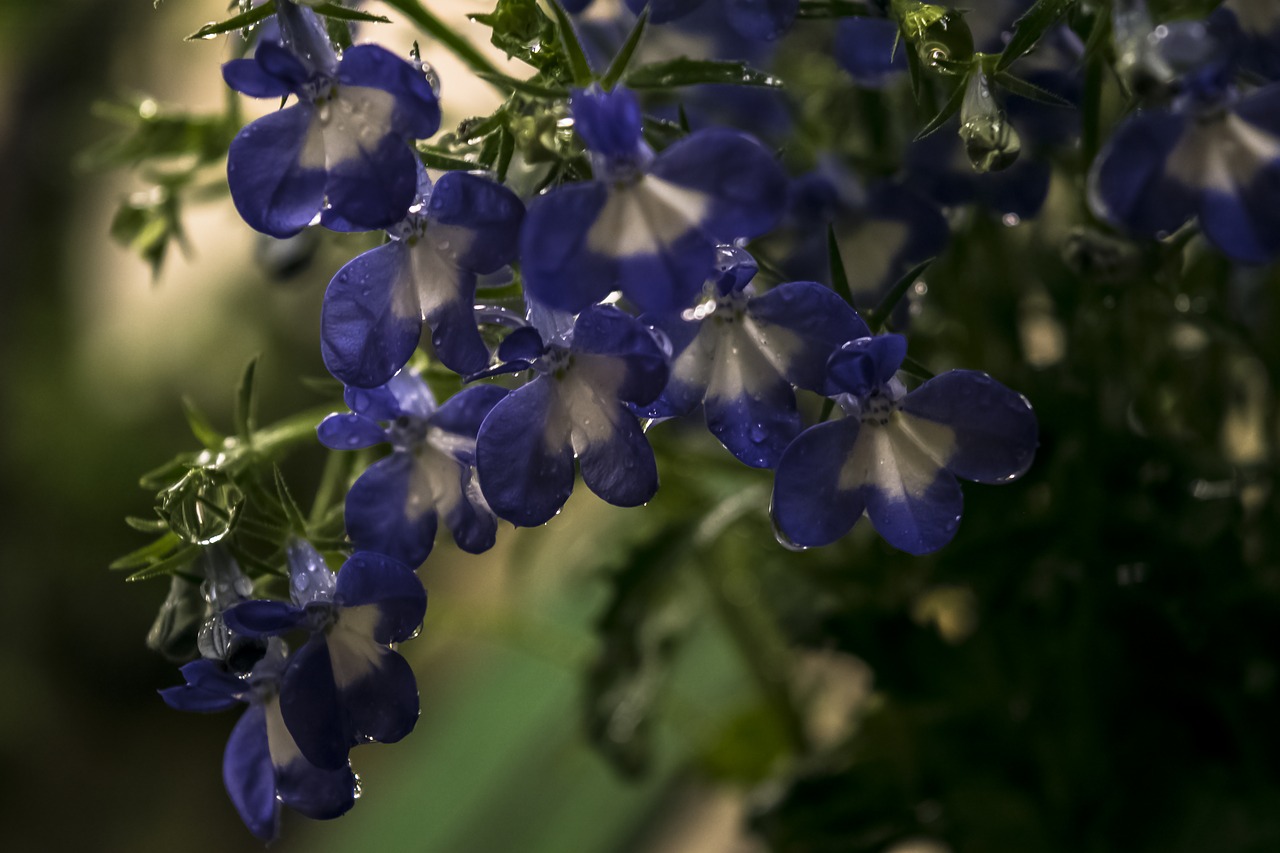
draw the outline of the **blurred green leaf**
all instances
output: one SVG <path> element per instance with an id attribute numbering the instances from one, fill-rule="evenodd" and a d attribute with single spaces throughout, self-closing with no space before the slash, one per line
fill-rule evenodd
<path id="1" fill-rule="evenodd" d="M 267 18 L 275 13 L 275 0 L 267 0 L 262 4 L 252 8 L 247 11 L 220 22 L 209 23 L 187 37 L 187 41 L 194 40 L 209 39 L 219 35 L 251 26 Z"/>
<path id="2" fill-rule="evenodd" d="M 1039 0 L 1015 22 L 1012 36 L 1000 55 L 996 67 L 997 72 L 1005 70 L 1016 60 L 1031 51 L 1044 34 L 1076 4 L 1077 0 Z"/>
<path id="3" fill-rule="evenodd" d="M 602 77 L 600 83 L 604 89 L 611 90 L 622 78 L 628 68 L 645 33 L 649 18 L 649 10 L 646 6 L 637 19 L 626 40 Z"/>
<path id="4" fill-rule="evenodd" d="M 682 57 L 638 66 L 626 73 L 623 79 L 625 84 L 632 89 L 648 89 L 671 88 L 701 84 L 725 84 L 775 88 L 783 87 L 783 81 L 766 72 L 757 70 L 739 61 L 701 60 Z"/>

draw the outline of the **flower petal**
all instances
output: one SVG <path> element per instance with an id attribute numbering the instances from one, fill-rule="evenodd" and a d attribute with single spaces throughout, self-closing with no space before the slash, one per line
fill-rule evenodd
<path id="1" fill-rule="evenodd" d="M 410 276 L 407 246 L 392 242 L 361 254 L 342 267 L 331 281 L 325 294 L 321 314 L 321 350 L 326 367 L 338 379 L 348 385 L 372 389 L 387 382 L 407 363 L 419 341 L 422 323 L 416 288 Z"/>
<path id="2" fill-rule="evenodd" d="M 247 709 L 233 728 L 224 753 L 223 766 L 223 780 L 229 796 L 241 818 L 252 833 L 264 841 L 270 841 L 277 835 L 279 823 L 279 809 L 276 798 L 274 769 L 269 754 L 265 716 L 261 705 L 254 704 Z"/>
<path id="3" fill-rule="evenodd" d="M 274 697 L 263 704 L 271 760 L 274 767 L 277 796 L 285 805 L 312 819 L 332 819 L 346 813 L 355 803 L 356 779 L 349 765 L 335 769 L 324 769 L 314 766 L 302 756 L 287 729 L 280 711 L 278 698 Z"/>
<path id="4" fill-rule="evenodd" d="M 356 551 L 338 573 L 338 586 L 334 600 L 343 606 L 338 620 L 341 627 L 355 624 L 353 610 L 371 608 L 365 615 L 365 621 L 359 623 L 370 638 L 378 644 L 401 643 L 418 631 L 426 614 L 427 596 L 421 581 L 409 566 L 386 556 L 365 551 Z"/>
<path id="5" fill-rule="evenodd" d="M 442 176 L 431 191 L 427 212 L 432 220 L 470 233 L 467 247 L 456 258 L 462 267 L 478 274 L 492 273 L 512 262 L 517 256 L 519 232 L 525 213 L 524 205 L 511 190 L 489 178 L 466 172 L 450 172 Z"/>
<path id="6" fill-rule="evenodd" d="M 410 566 L 418 566 L 432 551 L 437 529 L 437 509 L 428 484 L 418 483 L 415 478 L 416 461 L 411 453 L 397 452 L 370 465 L 349 489 L 345 504 L 345 521 L 348 534 L 356 548 L 385 554 Z"/>
<path id="7" fill-rule="evenodd" d="M 828 287 L 814 282 L 791 282 L 779 286 L 748 302 L 747 312 L 753 324 L 750 328 L 759 346 L 788 381 L 807 390 L 821 391 L 826 383 L 827 361 L 842 343 L 870 335 L 867 325 L 844 300 Z"/>
<path id="8" fill-rule="evenodd" d="M 584 482 L 592 492 L 613 505 L 627 507 L 642 505 L 652 499 L 658 488 L 658 476 L 654 454 L 635 416 L 619 405 L 607 427 L 598 427 L 594 424 L 580 434 L 577 428 L 574 432 L 574 446 L 578 453 Z M 580 441 L 580 435 L 590 435 L 584 440 Z"/>
<path id="9" fill-rule="evenodd" d="M 574 485 L 573 451 L 570 442 L 570 428 L 560 408 L 552 380 L 540 377 L 499 401 L 481 426 L 477 441 L 477 469 L 483 494 L 492 509 L 499 517 L 521 526 L 536 526 L 551 520 L 568 498 Z"/>
<path id="10" fill-rule="evenodd" d="M 575 313 L 605 297 L 613 289 L 616 272 L 612 259 L 593 252 L 587 246 L 588 233 L 599 217 L 608 199 L 608 190 L 599 182 L 584 182 L 560 187 L 534 199 L 530 204 L 521 234 L 520 254 L 526 289 L 531 297 L 550 307 Z"/>
<path id="11" fill-rule="evenodd" d="M 340 702 L 328 645 L 323 634 L 315 634 L 292 658 L 281 679 L 279 696 L 280 710 L 290 736 L 303 756 L 311 763 L 323 769 L 339 770 L 347 765 L 350 742 Z"/>
<path id="12" fill-rule="evenodd" d="M 395 100 L 393 127 L 398 134 L 413 139 L 424 139 L 430 137 L 440 128 L 441 115 L 437 96 L 422 71 L 384 48 L 373 44 L 360 44 L 345 50 L 338 69 L 338 81 L 344 85 L 377 89 L 391 94 Z"/>
<path id="13" fill-rule="evenodd" d="M 605 358 L 618 363 L 622 370 L 617 382 L 606 392 L 628 402 L 644 405 L 655 399 L 665 386 L 669 375 L 668 356 L 648 328 L 629 315 L 612 306 L 593 306 L 581 312 L 574 327 L 572 345 L 573 353 Z M 578 359 L 584 367 L 601 359 Z"/>
<path id="14" fill-rule="evenodd" d="M 767 41 L 776 39 L 786 32 L 795 21 L 799 6 L 798 0 L 724 0 L 725 15 L 731 28 L 740 35 L 746 38 Z"/>
<path id="15" fill-rule="evenodd" d="M 495 385 L 476 385 L 462 390 L 444 403 L 430 419 L 432 425 L 452 433 L 473 438 L 478 434 L 481 425 L 494 406 L 508 394 L 508 390 Z"/>
<path id="16" fill-rule="evenodd" d="M 838 421 L 819 424 L 805 431 L 788 446 L 777 465 L 771 504 L 771 513 L 779 533 L 792 544 L 801 547 L 823 546 L 832 543 L 847 533 L 865 510 L 865 500 L 857 484 L 843 484 L 841 476 L 842 465 L 851 455 L 860 435 L 860 422 L 855 418 L 845 418 Z"/>
<path id="17" fill-rule="evenodd" d="M 304 611 L 284 601 L 262 599 L 242 602 L 224 611 L 223 616 L 227 626 L 234 632 L 243 636 L 252 638 L 282 634 L 299 627 L 305 617 Z"/>
<path id="18" fill-rule="evenodd" d="M 317 434 L 320 441 L 324 446 L 334 450 L 355 450 L 369 447 L 386 442 L 388 438 L 385 429 L 375 421 L 362 415 L 334 413 L 326 417 L 317 427 Z"/>
<path id="19" fill-rule="evenodd" d="M 229 188 L 237 211 L 250 227 L 274 237 L 283 238 L 296 234 L 309 224 L 324 203 L 325 174 L 322 162 L 316 163 L 307 153 L 314 143 L 309 143 L 314 110 L 308 105 L 295 105 L 260 118 L 243 128 L 229 146 L 227 171 Z"/>

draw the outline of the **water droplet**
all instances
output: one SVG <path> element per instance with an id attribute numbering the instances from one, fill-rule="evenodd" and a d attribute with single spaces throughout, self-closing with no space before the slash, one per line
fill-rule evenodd
<path id="1" fill-rule="evenodd" d="M 800 552 L 808 550 L 809 546 L 803 546 L 793 541 L 785 531 L 778 525 L 776 517 L 771 512 L 770 516 L 773 533 L 777 542 L 784 548 L 790 551 L 796 552 Z"/>
<path id="2" fill-rule="evenodd" d="M 362 795 L 362 783 L 359 775 L 353 773 L 353 799 L 360 799 Z"/>

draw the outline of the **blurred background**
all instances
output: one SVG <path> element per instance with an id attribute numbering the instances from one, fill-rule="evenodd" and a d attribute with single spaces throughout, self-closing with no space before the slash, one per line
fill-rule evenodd
<path id="1" fill-rule="evenodd" d="M 322 825 L 287 812 L 276 850 L 489 851 L 723 853 L 766 851 L 1267 851 L 1280 849 L 1280 566 L 1275 397 L 1280 341 L 1274 270 L 1233 271 L 1211 252 L 1193 253 L 1183 275 L 1161 280 L 1140 264 L 1102 272 L 1063 260 L 1072 224 L 1082 220 L 1079 177 L 1059 170 L 1038 220 L 972 215 L 954 222 L 951 246 L 913 293 L 913 356 L 933 368 L 983 368 L 1030 398 L 1042 422 L 1042 453 L 1028 478 L 1007 488 L 967 487 L 964 525 L 952 547 L 925 559 L 894 553 L 863 524 L 840 546 L 797 555 L 780 549 L 765 517 L 770 477 L 736 465 L 697 427 L 654 430 L 665 485 L 650 507 L 617 511 L 579 488 L 561 518 L 542 529 L 501 532 L 497 550 L 477 559 L 440 546 L 422 573 L 432 596 L 423 636 L 403 647 L 419 678 L 423 715 L 407 741 L 353 753 L 364 796 L 349 815 Z M 217 196 L 183 212 L 186 247 L 170 249 L 159 272 L 108 235 L 122 199 L 146 207 L 148 183 L 127 170 L 87 170 L 84 152 L 118 131 L 103 103 L 222 111 L 225 40 L 183 42 L 188 32 L 227 13 L 223 1 L 67 0 L 44 4 L 0 0 L 0 430 L 0 785 L 0 850 L 13 851 L 257 850 L 222 789 L 220 757 L 235 716 L 171 712 L 155 694 L 180 676 L 143 643 L 168 583 L 127 584 L 107 564 L 145 541 L 122 518 L 150 515 L 154 495 L 136 485 L 140 474 L 193 447 L 179 399 L 187 394 L 220 426 L 229 427 L 235 386 L 247 361 L 258 354 L 261 423 L 329 400 L 298 377 L 323 377 L 316 332 L 323 285 L 359 242 L 327 241 L 296 277 Z M 444 83 L 445 128 L 494 106 L 493 95 L 418 35 Z M 811 97 L 796 110 L 837 141 L 865 99 Z M 779 67 L 820 90 L 839 73 L 807 48 L 806 30 Z M 291 483 L 314 484 L 324 456 L 302 450 L 287 465 Z M 492 3 L 451 0 L 430 5 L 456 24 Z M 859 274 L 874 233 L 847 242 Z M 415 36 L 388 28 L 378 39 L 402 52 Z M 600 698 L 619 671 L 622 700 Z"/>

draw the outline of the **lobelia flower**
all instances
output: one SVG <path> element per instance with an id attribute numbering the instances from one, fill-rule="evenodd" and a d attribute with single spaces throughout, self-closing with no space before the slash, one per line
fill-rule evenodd
<path id="1" fill-rule="evenodd" d="M 1240 95 L 1229 85 L 1213 85 L 1201 77 L 1176 98 L 1171 108 L 1146 110 L 1129 117 L 1118 127 L 1093 164 L 1089 177 L 1089 202 L 1096 215 L 1137 236 L 1160 237 L 1171 233 L 1196 216 L 1206 239 L 1229 257 L 1245 263 L 1265 263 L 1280 254 L 1280 219 L 1274 202 L 1280 190 L 1280 83 Z"/>
<path id="2" fill-rule="evenodd" d="M 860 87 L 883 88 L 908 69 L 906 53 L 898 48 L 901 36 L 897 22 L 889 18 L 861 16 L 842 19 L 837 26 L 834 48 L 835 59 Z"/>
<path id="3" fill-rule="evenodd" d="M 1242 66 L 1271 80 L 1280 79 L 1280 3 L 1255 0 L 1226 0 L 1219 9 L 1229 11 L 1234 15 L 1241 39 L 1241 52 L 1240 61 Z"/>
<path id="4" fill-rule="evenodd" d="M 392 646 L 412 637 L 420 627 L 426 608 L 426 591 L 412 570 L 394 559 L 369 552 L 355 552 L 335 577 L 311 543 L 295 538 L 287 548 L 292 603 L 260 599 L 240 604 L 228 611 L 225 618 L 232 629 L 249 636 L 273 636 L 301 628 L 312 632 L 309 640 L 291 659 L 280 680 L 279 703 L 282 719 L 302 755 L 318 768 L 339 769 L 346 765 L 350 746 L 369 741 L 395 743 L 413 730 L 420 709 L 412 668 Z"/>
<path id="5" fill-rule="evenodd" d="M 906 340 L 899 335 L 888 334 L 849 341 L 829 359 L 831 387 L 848 416 L 807 429 L 787 448 L 777 466 L 771 509 L 777 530 L 797 547 L 826 545 L 842 537 L 865 512 L 880 535 L 894 547 L 912 554 L 930 553 L 950 542 L 959 526 L 963 500 L 957 477 L 984 483 L 1003 483 L 1020 477 L 1030 466 L 1038 443 L 1036 418 L 1027 400 L 983 373 L 957 369 L 935 377 L 909 393 L 895 375 L 906 353 Z"/>
<path id="6" fill-rule="evenodd" d="M 520 526 L 537 526 L 550 520 L 566 502 L 574 486 L 574 457 L 579 458 L 584 484 L 605 501 L 622 507 L 645 504 L 655 494 L 658 482 L 655 458 L 631 405 L 645 406 L 659 396 L 668 379 L 668 354 L 640 322 L 612 306 L 592 306 L 582 311 L 568 334 L 546 340 L 532 327 L 520 328 L 505 339 L 498 352 L 507 372 L 531 367 L 536 375 L 532 380 L 497 403 L 481 425 L 476 444 L 476 465 L 483 494 L 497 516 Z"/>
<path id="7" fill-rule="evenodd" d="M 213 661 L 201 658 L 180 668 L 187 684 L 158 691 L 166 703 L 177 710 L 204 712 L 222 711 L 244 702 L 249 706 L 233 729 L 224 752 L 223 778 L 229 797 L 249 830 L 261 840 L 271 841 L 278 833 L 281 803 L 313 819 L 333 819 L 347 812 L 354 804 L 357 783 L 348 763 L 327 770 L 313 765 L 302 754 L 282 718 L 280 703 L 280 679 L 287 666 L 283 641 L 274 638 L 267 644 L 267 652 L 247 676 L 235 676 Z"/>
<path id="8" fill-rule="evenodd" d="M 334 276 L 325 295 L 321 318 L 322 355 L 329 371 L 347 385 L 370 388 L 387 383 L 407 362 L 418 344 L 424 322 L 431 330 L 433 346 L 442 364 L 463 375 L 479 372 L 489 364 L 490 354 L 477 327 L 474 304 L 477 276 L 495 272 L 515 259 L 519 229 L 524 215 L 523 203 L 509 189 L 480 174 L 450 171 L 432 185 L 424 169 L 418 168 L 418 190 L 405 218 L 389 229 L 390 242 L 355 257 Z"/>
<path id="9" fill-rule="evenodd" d="M 495 544 L 497 521 L 480 493 L 475 474 L 475 440 L 483 419 L 508 391 L 493 385 L 480 385 L 465 389 L 438 407 L 426 383 L 413 371 L 403 371 L 383 386 L 371 390 L 347 388 L 346 399 L 353 413 L 329 415 L 317 428 L 321 442 L 334 450 L 350 450 L 390 442 L 393 453 L 368 467 L 349 489 L 344 510 L 347 532 L 357 550 L 379 552 L 413 567 L 421 563 L 432 550 L 439 518 L 443 517 L 460 549 L 479 554 Z"/>
<path id="10" fill-rule="evenodd" d="M 228 154 L 228 182 L 237 211 L 252 228 L 277 238 L 291 237 L 312 222 L 327 202 L 335 214 L 360 229 L 387 228 L 401 219 L 413 201 L 418 160 L 407 140 L 430 137 L 439 128 L 440 114 L 436 94 L 422 70 L 377 45 L 365 44 L 350 48 L 338 59 L 316 14 L 282 1 L 276 7 L 284 46 L 269 41 L 259 44 L 252 59 L 233 60 L 222 67 L 228 86 L 251 97 L 272 98 L 297 97 L 296 103 L 250 123 L 233 139 Z"/>
<path id="11" fill-rule="evenodd" d="M 734 131 L 715 129 L 695 132 L 656 155 L 641 139 L 641 111 L 633 93 L 622 89 L 608 91 L 576 90 L 571 103 L 576 127 L 591 153 L 596 180 L 560 186 L 531 202 L 521 237 L 521 258 L 526 290 L 536 300 L 552 308 L 576 313 L 619 289 L 644 312 L 680 310 L 690 304 L 714 269 L 716 245 L 763 234 L 777 222 L 785 197 L 786 177 L 771 155 L 750 137 Z"/>
<path id="12" fill-rule="evenodd" d="M 828 287 L 814 282 L 790 282 L 757 296 L 750 284 L 757 265 L 745 251 L 723 247 L 721 273 L 709 286 L 708 299 L 694 309 L 678 314 L 643 318 L 664 331 L 673 343 L 671 377 L 663 393 L 641 414 L 663 418 L 686 414 L 703 402 L 708 428 L 733 455 L 748 466 L 773 468 L 786 447 L 800 432 L 801 422 L 792 385 L 820 392 L 825 385 L 827 356 L 844 341 L 869 335 L 869 330 L 849 305 Z"/>

